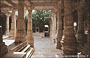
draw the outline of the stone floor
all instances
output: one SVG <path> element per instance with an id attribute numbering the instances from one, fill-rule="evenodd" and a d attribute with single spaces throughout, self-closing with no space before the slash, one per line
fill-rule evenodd
<path id="1" fill-rule="evenodd" d="M 31 58 L 61 58 L 61 55 L 62 51 L 58 49 L 56 49 L 56 45 L 55 44 L 52 40 L 52 39 L 48 37 L 44 37 L 44 33 L 33 33 L 34 39 L 34 45 L 35 51 Z M 4 40 L 3 40 L 8 47 L 8 50 L 13 49 L 11 48 L 15 47 L 14 39 L 12 38 L 8 38 L 7 40 L 7 36 L 3 36 L 5 37 Z"/>
<path id="2" fill-rule="evenodd" d="M 34 45 L 35 51 L 31 58 L 62 58 L 60 57 L 61 55 L 61 50 L 56 49 L 55 45 L 50 38 L 44 37 L 43 35 L 45 34 L 41 33 L 36 33 L 32 34 L 34 35 Z"/>

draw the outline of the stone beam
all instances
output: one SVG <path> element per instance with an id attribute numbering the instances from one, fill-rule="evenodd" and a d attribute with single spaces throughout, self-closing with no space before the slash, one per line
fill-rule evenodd
<path id="1" fill-rule="evenodd" d="M 56 2 L 60 0 L 58 0 L 31 0 L 31 2 Z"/>
<path id="2" fill-rule="evenodd" d="M 33 5 L 31 6 L 57 6 L 57 2 L 37 2 L 39 3 L 36 2 L 31 4 Z"/>
<path id="3" fill-rule="evenodd" d="M 2 8 L 13 7 L 6 4 L 1 3 L 0 6 Z"/>
<path id="4" fill-rule="evenodd" d="M 5 1 L 13 6 L 15 6 L 17 5 L 10 0 L 7 0 Z"/>
<path id="5" fill-rule="evenodd" d="M 6 4 L 10 6 L 12 6 L 12 4 L 11 4 L 4 0 L 5 1 L 0 2 Z M 9 1 L 10 0 L 8 0 L 8 1 Z"/>
<path id="6" fill-rule="evenodd" d="M 38 6 L 33 8 L 33 9 L 37 10 L 42 10 L 40 9 L 45 10 L 50 10 L 56 8 L 52 6 Z"/>

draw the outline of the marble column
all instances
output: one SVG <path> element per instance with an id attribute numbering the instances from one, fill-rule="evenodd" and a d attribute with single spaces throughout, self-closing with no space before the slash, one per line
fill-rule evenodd
<path id="1" fill-rule="evenodd" d="M 19 2 L 18 9 L 18 13 L 17 24 L 17 28 L 15 41 L 16 43 L 23 42 L 26 40 L 26 34 L 25 27 L 24 14 L 24 0 L 20 1 Z"/>
<path id="2" fill-rule="evenodd" d="M 84 26 L 84 20 L 86 19 L 84 14 L 86 14 L 85 9 L 85 0 L 80 0 L 80 5 L 78 7 L 78 30 L 77 34 L 78 36 L 77 37 L 79 46 L 78 44 L 78 51 L 81 51 L 82 50 L 85 43 L 85 39 Z"/>
<path id="3" fill-rule="evenodd" d="M 58 31 L 57 40 L 57 44 L 56 48 L 59 49 L 61 49 L 61 43 L 60 42 L 62 38 L 63 33 L 62 26 L 62 20 L 61 15 L 62 17 L 61 13 L 62 15 L 61 10 L 61 1 L 59 1 L 58 10 Z"/>
<path id="4" fill-rule="evenodd" d="M 63 46 L 63 54 L 64 56 L 67 55 L 77 55 L 77 41 L 75 37 L 74 27 L 73 23 L 74 25 L 74 20 L 72 14 L 72 0 L 64 0 L 64 38 L 63 43 L 64 41 Z M 65 58 L 69 58 L 71 57 L 63 57 Z M 72 57 L 75 58 L 77 57 Z"/>
<path id="5" fill-rule="evenodd" d="M 6 35 L 9 35 L 9 18 L 10 16 L 7 12 L 6 17 L 7 17 L 6 20 Z"/>
<path id="6" fill-rule="evenodd" d="M 34 47 L 34 39 L 32 33 L 32 10 L 30 10 L 32 9 L 28 10 L 28 26 L 27 30 L 28 28 L 27 33 L 27 43 L 32 47 Z"/>
<path id="7" fill-rule="evenodd" d="M 11 16 L 12 20 L 11 24 L 11 28 L 10 32 L 9 37 L 14 37 L 15 39 L 16 33 L 16 20 L 15 9 L 12 9 L 12 15 Z"/>

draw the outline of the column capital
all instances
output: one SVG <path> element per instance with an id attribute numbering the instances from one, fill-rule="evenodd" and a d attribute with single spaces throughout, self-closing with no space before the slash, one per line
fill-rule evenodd
<path id="1" fill-rule="evenodd" d="M 9 13 L 4 14 L 7 16 L 8 16 L 12 15 Z"/>
<path id="2" fill-rule="evenodd" d="M 29 12 L 33 12 L 32 11 L 31 7 L 30 9 L 28 9 Z"/>

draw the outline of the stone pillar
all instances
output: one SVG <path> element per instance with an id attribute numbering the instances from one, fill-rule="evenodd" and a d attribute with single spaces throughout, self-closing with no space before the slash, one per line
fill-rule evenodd
<path id="1" fill-rule="evenodd" d="M 2 31 L 2 26 L 0 26 L 0 58 L 3 58 L 3 54 L 4 56 L 8 51 L 7 47 L 3 41 L 2 34 L 3 36 Z M 1 10 L 1 6 L 0 9 L 0 21 L 2 22 Z M 0 1 L 0 6 L 1 4 L 1 0 Z"/>
<path id="2" fill-rule="evenodd" d="M 18 9 L 18 13 L 17 26 L 17 30 L 16 35 L 15 42 L 24 42 L 26 39 L 26 34 L 25 27 L 24 14 L 24 0 L 20 1 L 19 2 Z"/>
<path id="3" fill-rule="evenodd" d="M 0 26 L 0 57 L 2 58 L 8 51 L 7 47 L 3 41 L 2 34 L 2 26 Z M 0 18 L 1 18 L 1 17 L 0 16 Z"/>
<path id="4" fill-rule="evenodd" d="M 87 42 L 84 46 L 81 52 L 82 54 L 86 56 L 86 58 L 90 58 L 90 11 L 89 14 L 89 18 L 87 24 L 88 22 L 88 31 Z M 84 56 L 83 58 L 85 58 Z"/>
<path id="5" fill-rule="evenodd" d="M 61 49 L 61 43 L 60 42 L 62 38 L 63 32 L 62 28 L 62 24 L 61 11 L 61 1 L 59 1 L 58 10 L 58 25 L 59 23 L 58 28 L 59 26 L 58 30 L 57 41 L 57 47 L 55 48 L 60 49 Z"/>
<path id="6" fill-rule="evenodd" d="M 14 37 L 15 39 L 16 33 L 16 20 L 15 13 L 15 9 L 12 9 L 12 16 L 11 14 L 12 18 L 11 16 L 12 20 L 11 25 L 11 30 L 9 36 L 10 37 Z"/>
<path id="7" fill-rule="evenodd" d="M 85 0 L 80 0 L 80 4 L 78 8 L 78 36 L 77 37 L 79 46 L 78 44 L 78 51 L 81 51 L 82 50 L 85 43 L 84 41 L 85 41 L 84 26 L 84 20 L 86 19 L 84 14 L 86 13 L 85 10 Z"/>
<path id="8" fill-rule="evenodd" d="M 32 9 L 28 10 L 28 26 L 27 30 L 28 28 L 27 33 L 27 43 L 30 44 L 31 47 L 34 47 L 34 39 L 32 35 L 32 10 L 30 10 Z"/>
<path id="9" fill-rule="evenodd" d="M 57 33 L 56 28 L 56 11 L 54 10 L 52 10 L 51 17 L 51 32 L 50 30 L 51 34 L 51 37 L 55 44 L 56 40 L 56 34 L 57 36 L 56 31 Z"/>
<path id="10" fill-rule="evenodd" d="M 73 23 L 74 25 L 74 20 L 72 14 L 72 0 L 64 0 L 64 38 L 63 43 L 64 41 L 63 46 L 63 54 L 64 56 L 67 55 L 77 55 L 77 41 L 75 37 L 74 27 Z M 64 57 L 66 58 L 71 58 L 69 57 Z M 72 57 L 75 58 L 77 57 Z"/>
<path id="11" fill-rule="evenodd" d="M 6 35 L 9 35 L 9 19 L 10 15 L 8 14 L 6 14 L 7 19 L 6 20 Z"/>
<path id="12" fill-rule="evenodd" d="M 87 20 L 87 26 L 88 24 L 87 28 L 88 26 L 87 31 L 88 29 L 87 36 L 87 41 L 84 46 L 82 51 L 81 51 L 83 55 L 87 56 L 82 58 L 90 58 L 90 10 L 89 12 L 90 9 L 90 0 L 86 1 L 89 3 L 87 3 L 88 5 L 88 11 L 85 12 L 88 12 L 88 16 L 87 14 L 88 18 L 89 19 L 85 19 Z"/>

